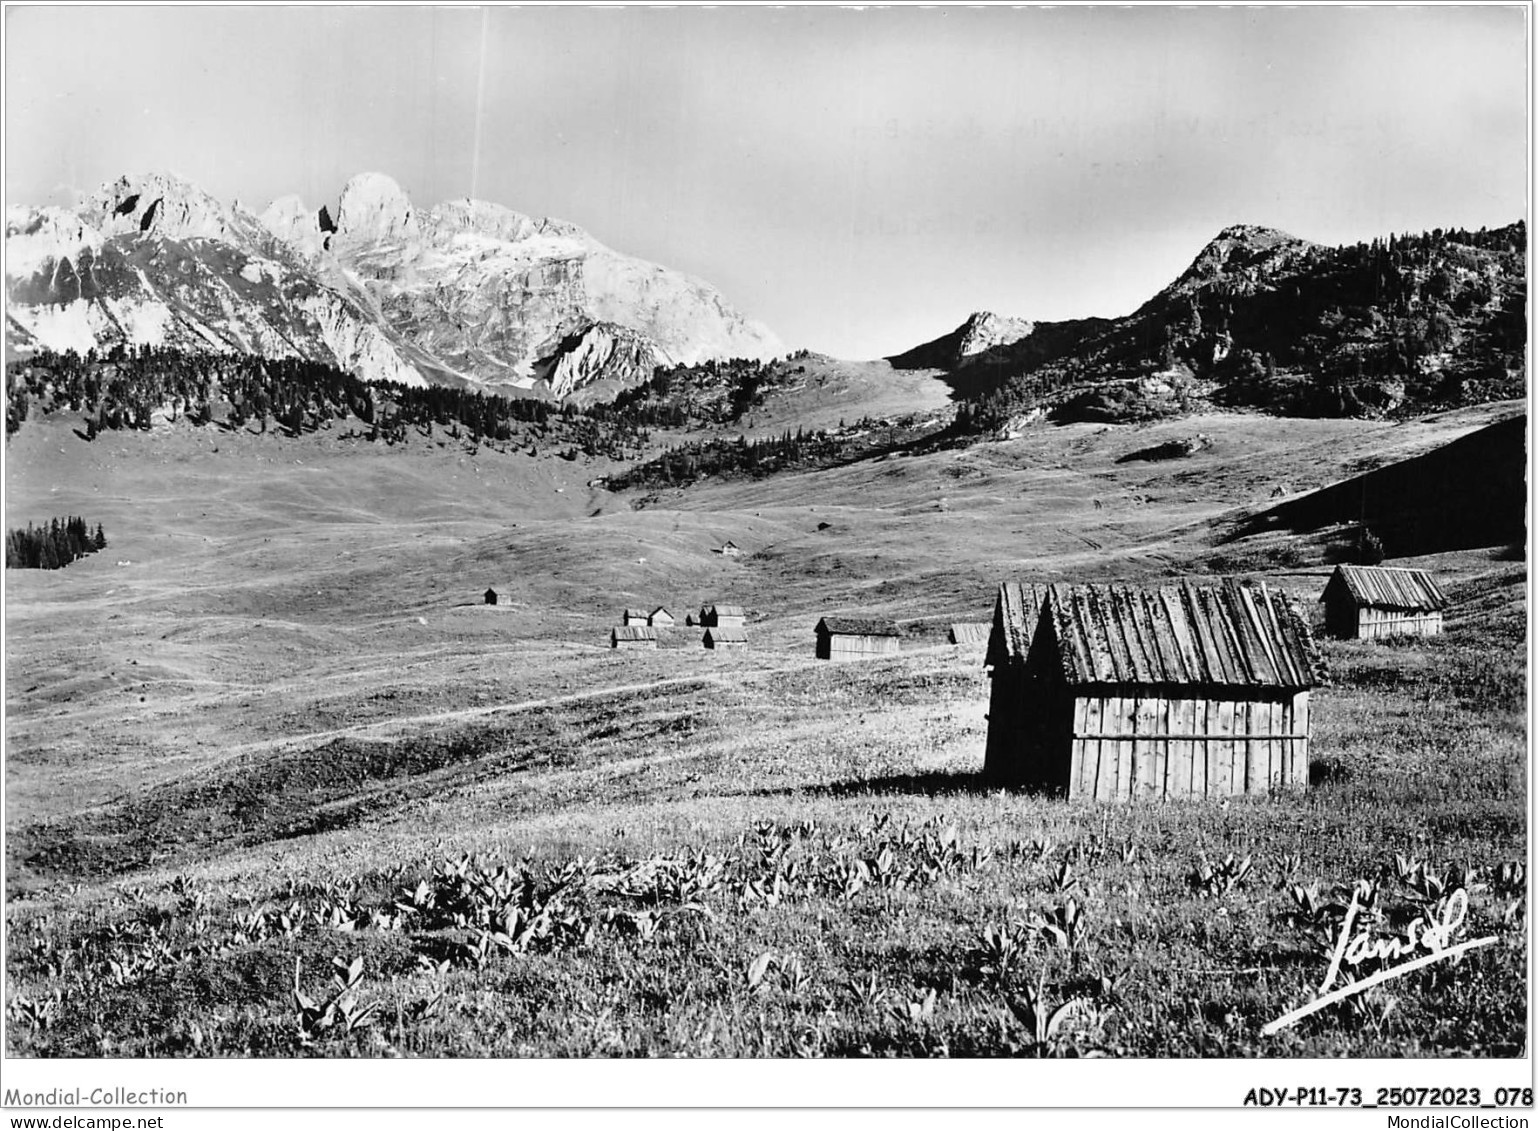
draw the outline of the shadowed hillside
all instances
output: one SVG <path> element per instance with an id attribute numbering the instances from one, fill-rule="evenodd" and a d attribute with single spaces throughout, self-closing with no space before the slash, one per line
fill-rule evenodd
<path id="1" fill-rule="evenodd" d="M 1271 508 L 1245 522 L 1228 541 L 1283 529 L 1296 533 L 1314 532 L 1330 526 L 1366 527 L 1379 537 L 1388 556 L 1397 558 L 1462 549 L 1525 544 L 1525 436 L 1527 419 L 1525 414 L 1489 426 L 1424 455 L 1384 466 Z"/>

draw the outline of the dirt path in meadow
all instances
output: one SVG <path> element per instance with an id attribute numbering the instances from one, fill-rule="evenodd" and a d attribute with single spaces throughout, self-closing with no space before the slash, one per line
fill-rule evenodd
<path id="1" fill-rule="evenodd" d="M 735 680 L 723 674 L 707 673 L 591 689 L 512 703 L 395 717 L 325 730 L 283 736 L 230 747 L 223 756 L 199 768 L 210 768 L 240 756 L 271 750 L 317 745 L 339 738 L 364 736 L 387 737 L 427 726 L 459 723 L 608 697 L 692 685 L 732 686 L 738 681 L 808 665 L 792 664 L 755 669 L 737 674 Z"/>

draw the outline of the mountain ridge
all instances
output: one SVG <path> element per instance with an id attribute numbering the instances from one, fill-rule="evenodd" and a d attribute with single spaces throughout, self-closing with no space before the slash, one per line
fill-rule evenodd
<path id="1" fill-rule="evenodd" d="M 974 314 L 954 331 L 887 359 L 895 366 L 944 368 L 961 404 L 959 427 L 964 431 L 1010 431 L 1038 409 L 1090 419 L 1135 420 L 1188 411 L 1193 398 L 1218 406 L 1246 405 L 1296 414 L 1328 416 L 1427 411 L 1525 395 L 1526 226 L 1521 220 L 1497 229 L 1447 229 L 1332 248 L 1254 224 L 1229 225 L 1205 245 L 1185 270 L 1128 316 L 1031 323 L 1029 332 L 964 355 L 959 348 L 978 319 L 998 316 Z"/>
<path id="2" fill-rule="evenodd" d="M 349 179 L 336 200 L 312 209 L 297 194 L 278 197 L 259 216 L 237 201 L 227 206 L 173 173 L 125 175 L 101 186 L 76 209 L 7 209 L 7 340 L 12 352 L 38 348 L 87 350 L 121 344 L 230 350 L 335 363 L 369 381 L 459 385 L 558 398 L 600 380 L 620 387 L 650 378 L 649 364 L 781 355 L 785 349 L 769 328 L 737 312 L 708 282 L 614 251 L 569 221 L 530 217 L 495 203 L 461 198 L 422 212 L 388 174 L 366 172 Z M 592 328 L 606 324 L 647 342 L 612 348 L 576 348 Z"/>

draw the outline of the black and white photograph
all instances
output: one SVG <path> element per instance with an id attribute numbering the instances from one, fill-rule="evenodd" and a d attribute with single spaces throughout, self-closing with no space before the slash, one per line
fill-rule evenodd
<path id="1" fill-rule="evenodd" d="M 165 1127 L 213 1126 L 221 1108 L 691 1106 L 1375 1109 L 1374 1118 L 1476 1109 L 1503 1128 L 1530 1114 L 1528 387 L 1531 6 L 1520 4 L 1389 6 L 4 6 L 4 1105 L 7 1115 L 165 1114 Z"/>

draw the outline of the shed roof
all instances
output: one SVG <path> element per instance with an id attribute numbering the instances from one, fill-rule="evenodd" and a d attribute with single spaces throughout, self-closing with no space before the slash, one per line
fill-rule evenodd
<path id="1" fill-rule="evenodd" d="M 633 607 L 624 609 L 623 616 L 629 618 L 639 618 L 643 619 L 647 617 L 647 612 L 643 609 Z"/>
<path id="2" fill-rule="evenodd" d="M 1047 587 L 1041 584 L 1023 585 L 1018 582 L 1003 582 L 1000 587 L 986 655 L 984 661 L 985 666 L 996 666 L 1010 660 L 1023 661 L 1028 653 L 1040 616 L 1041 605 L 1046 598 Z"/>
<path id="3" fill-rule="evenodd" d="M 857 617 L 833 615 L 820 618 L 815 631 L 820 634 L 825 633 L 832 635 L 896 636 L 902 635 L 895 621 L 879 618 Z"/>
<path id="4" fill-rule="evenodd" d="M 744 607 L 736 605 L 719 604 L 706 606 L 703 612 L 711 615 L 722 616 L 745 617 L 746 613 Z"/>
<path id="5" fill-rule="evenodd" d="M 1359 605 L 1402 610 L 1441 610 L 1450 603 L 1438 584 L 1428 571 L 1420 569 L 1350 565 L 1338 565 L 1325 589 L 1325 596 L 1336 586 L 1343 586 L 1351 598 Z"/>
<path id="6" fill-rule="evenodd" d="M 673 616 L 665 606 L 659 606 L 651 611 L 650 616 L 654 617 L 660 614 L 664 614 L 670 617 Z"/>
<path id="7" fill-rule="evenodd" d="M 1307 622 L 1296 605 L 1261 585 L 1253 588 L 1228 579 L 1220 589 L 1185 584 L 1145 589 L 1114 585 L 1051 585 L 1040 622 L 1053 630 L 1064 675 L 1069 684 L 1112 683 L 1140 685 L 1161 684 L 1306 688 L 1321 682 L 1322 667 Z"/>
<path id="8" fill-rule="evenodd" d="M 707 639 L 714 643 L 747 643 L 748 639 L 745 629 L 740 627 L 710 627 L 705 630 L 703 639 Z"/>
<path id="9" fill-rule="evenodd" d="M 657 637 L 654 628 L 644 625 L 627 625 L 613 627 L 610 638 L 617 641 L 655 641 Z"/>
<path id="10" fill-rule="evenodd" d="M 984 623 L 970 622 L 960 622 L 951 624 L 950 629 L 951 642 L 959 644 L 976 644 L 983 643 L 988 637 L 990 625 Z"/>

